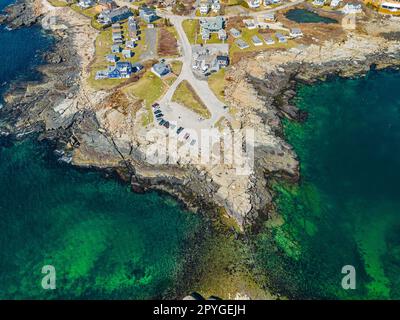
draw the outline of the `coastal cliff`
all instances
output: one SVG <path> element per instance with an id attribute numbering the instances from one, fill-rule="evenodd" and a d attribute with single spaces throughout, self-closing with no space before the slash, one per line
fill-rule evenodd
<path id="1" fill-rule="evenodd" d="M 254 168 L 251 174 L 242 176 L 234 174 L 237 167 L 225 164 L 199 165 L 195 163 L 160 165 L 149 164 L 143 155 L 154 142 L 146 138 L 146 129 L 140 125 L 140 112 L 133 111 L 125 98 L 115 105 L 115 99 L 121 94 L 121 90 L 95 90 L 88 85 L 87 80 L 94 51 L 94 42 L 99 32 L 90 26 L 90 20 L 67 8 L 54 8 L 45 1 L 28 1 L 7 8 L 8 16 L 3 20 L 13 28 L 39 22 L 58 40 L 53 51 L 46 54 L 47 64 L 39 68 L 42 75 L 42 81 L 31 83 L 13 83 L 5 97 L 5 106 L 0 112 L 0 129 L 3 134 L 11 134 L 19 137 L 34 130 L 40 132 L 40 138 L 52 142 L 61 160 L 83 167 L 91 167 L 114 171 L 131 184 L 134 191 L 158 190 L 170 193 L 183 201 L 192 209 L 210 210 L 220 208 L 243 229 L 254 226 L 257 222 L 276 216 L 269 184 L 273 179 L 288 179 L 296 182 L 299 178 L 299 162 L 293 149 L 284 139 L 280 119 L 285 118 L 302 122 L 308 117 L 289 102 L 295 95 L 296 84 L 300 81 L 310 83 L 334 74 L 348 77 L 365 73 L 373 65 L 380 67 L 397 66 L 400 60 L 400 45 L 396 39 L 389 40 L 387 34 L 396 29 L 396 22 L 391 20 L 376 20 L 360 21 L 363 32 L 353 31 L 346 32 L 339 41 L 333 39 L 294 48 L 284 51 L 266 51 L 241 60 L 227 69 L 225 95 L 228 103 L 235 111 L 236 121 L 232 127 L 243 129 L 250 128 L 255 130 Z"/>

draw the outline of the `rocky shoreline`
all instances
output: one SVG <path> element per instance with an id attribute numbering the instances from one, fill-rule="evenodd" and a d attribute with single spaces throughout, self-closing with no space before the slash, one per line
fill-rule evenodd
<path id="1" fill-rule="evenodd" d="M 291 100 L 296 94 L 297 83 L 312 83 L 332 75 L 347 77 L 365 74 L 373 65 L 379 68 L 398 66 L 400 61 L 400 52 L 392 49 L 378 51 L 366 48 L 362 59 L 345 56 L 318 62 L 309 61 L 305 57 L 300 63 L 290 57 L 301 56 L 301 52 L 287 52 L 288 58 L 280 63 L 271 63 L 277 53 L 261 53 L 254 59 L 245 59 L 232 67 L 227 74 L 228 85 L 226 91 L 230 104 L 238 108 L 242 128 L 255 126 L 259 133 L 255 151 L 255 173 L 234 192 L 222 184 L 229 183 L 214 176 L 206 169 L 193 166 L 164 165 L 154 166 L 143 161 L 142 144 L 123 141 L 113 132 L 108 123 L 99 118 L 99 112 L 89 99 L 81 108 L 54 110 L 56 106 L 74 98 L 81 88 L 82 60 L 76 53 L 73 34 L 68 21 L 58 17 L 58 25 L 68 26 L 51 31 L 57 40 L 54 49 L 45 56 L 48 64 L 38 67 L 44 78 L 38 83 L 13 83 L 5 97 L 6 105 L 0 112 L 0 130 L 3 135 L 8 134 L 22 139 L 25 133 L 40 132 L 40 140 L 48 140 L 53 144 L 60 159 L 81 167 L 93 167 L 117 172 L 120 177 L 131 184 L 133 191 L 159 190 L 173 195 L 182 201 L 192 210 L 214 210 L 222 208 L 244 229 L 255 227 L 258 223 L 276 215 L 269 183 L 272 179 L 285 179 L 296 182 L 300 179 L 298 158 L 290 146 L 284 140 L 280 118 L 285 117 L 295 121 L 306 121 L 307 115 L 292 104 Z M 12 27 L 28 26 L 40 22 L 44 15 L 35 8 L 36 1 L 28 0 L 7 8 L 6 23 Z M 269 60 L 269 66 L 263 65 Z M 399 46 L 394 42 L 393 47 Z"/>

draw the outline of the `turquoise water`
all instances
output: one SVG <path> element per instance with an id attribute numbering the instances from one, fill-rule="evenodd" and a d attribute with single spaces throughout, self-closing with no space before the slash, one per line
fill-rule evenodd
<path id="1" fill-rule="evenodd" d="M 327 23 L 327 24 L 331 23 L 335 23 L 339 22 L 334 19 L 329 18 L 318 15 L 318 14 L 305 9 L 293 9 L 288 11 L 285 15 L 287 19 L 294 21 L 298 23 Z"/>
<path id="2" fill-rule="evenodd" d="M 400 99 L 397 91 L 400 86 L 400 72 L 370 72 L 367 77 L 353 80 L 337 79 L 311 86 L 301 86 L 296 101 L 299 107 L 309 112 L 309 118 L 305 124 L 285 122 L 285 134 L 300 157 L 302 180 L 298 187 L 275 183 L 277 194 L 276 203 L 285 220 L 282 226 L 266 229 L 258 236 L 259 256 L 262 267 L 267 269 L 272 286 L 292 297 L 386 299 L 400 299 L 400 189 L 398 185 L 400 178 Z M 343 290 L 341 286 L 341 270 L 344 265 L 353 265 L 356 269 L 356 290 Z"/>
<path id="3" fill-rule="evenodd" d="M 188 292 L 176 292 L 181 286 L 182 274 L 186 272 L 187 251 L 202 224 L 199 216 L 185 212 L 172 198 L 152 193 L 144 195 L 133 194 L 127 185 L 121 184 L 114 180 L 107 180 L 99 173 L 78 170 L 60 165 L 50 155 L 46 145 L 35 143 L 34 138 L 13 144 L 8 141 L 0 140 L 0 299 L 50 299 L 59 298 L 74 299 L 78 298 L 103 299 L 143 299 L 179 296 Z M 18 79 L 34 79 L 38 77 L 33 68 L 41 62 L 41 53 L 52 45 L 52 40 L 37 27 L 8 31 L 0 26 L 0 61 L 0 84 Z M 56 270 L 56 290 L 43 290 L 41 286 L 42 275 L 41 270 L 44 265 L 53 265 Z M 11 2 L 1 0 L 0 7 Z"/>
<path id="4" fill-rule="evenodd" d="M 185 270 L 185 251 L 200 226 L 199 216 L 183 211 L 171 198 L 151 193 L 144 195 L 133 194 L 126 185 L 104 178 L 97 172 L 80 171 L 60 165 L 49 156 L 45 147 L 28 140 L 14 145 L 0 148 L 0 269 L 0 299 L 38 298 L 43 299 L 58 298 L 148 299 L 174 295 L 173 289 L 178 286 L 182 274 Z M 41 284 L 43 265 L 52 265 L 56 268 L 57 290 L 43 290 Z"/>

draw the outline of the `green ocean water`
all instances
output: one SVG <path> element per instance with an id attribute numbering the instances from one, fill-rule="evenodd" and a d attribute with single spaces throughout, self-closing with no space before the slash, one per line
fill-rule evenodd
<path id="1" fill-rule="evenodd" d="M 73 299 L 78 298 L 89 299 L 141 299 L 173 297 L 185 271 L 187 257 L 186 253 L 201 225 L 200 216 L 183 211 L 178 204 L 169 197 L 151 193 L 140 195 L 132 193 L 127 186 L 112 179 L 105 179 L 99 172 L 81 171 L 57 163 L 44 145 L 39 145 L 30 139 L 0 148 L 0 299 L 49 299 L 60 298 Z M 44 265 L 53 265 L 56 270 L 56 290 L 43 290 L 41 284 L 43 275 L 41 271 Z"/>
<path id="2" fill-rule="evenodd" d="M 336 79 L 310 86 L 301 86 L 295 102 L 301 108 L 309 112 L 309 119 L 303 124 L 286 121 L 284 127 L 286 137 L 294 147 L 301 161 L 301 182 L 296 186 L 278 182 L 274 184 L 277 206 L 285 221 L 283 225 L 264 229 L 257 239 L 260 267 L 267 272 L 270 286 L 290 297 L 305 298 L 360 299 L 400 299 L 400 130 L 400 73 L 393 71 L 379 72 L 371 72 L 365 77 L 357 79 Z M 341 272 L 343 265 L 353 265 L 356 271 L 356 290 L 344 290 L 340 284 L 343 276 Z"/>

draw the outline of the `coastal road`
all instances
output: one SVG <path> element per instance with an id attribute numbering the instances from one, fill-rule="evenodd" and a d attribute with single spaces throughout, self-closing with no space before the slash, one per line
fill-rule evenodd
<path id="1" fill-rule="evenodd" d="M 183 67 L 180 74 L 174 83 L 170 87 L 160 101 L 161 106 L 167 106 L 164 111 L 166 118 L 168 118 L 169 109 L 178 111 L 177 104 L 171 102 L 173 94 L 180 83 L 185 80 L 189 82 L 197 94 L 201 99 L 211 113 L 211 119 L 199 120 L 199 116 L 194 114 L 191 117 L 190 113 L 181 116 L 184 125 L 188 126 L 185 122 L 189 123 L 193 126 L 194 122 L 201 123 L 201 127 L 212 127 L 216 121 L 223 117 L 230 119 L 231 117 L 224 107 L 225 105 L 216 97 L 214 93 L 209 87 L 206 81 L 197 79 L 193 74 L 191 65 L 192 57 L 192 48 L 183 29 L 182 23 L 187 17 L 176 16 L 174 15 L 169 17 L 177 32 L 181 46 Z M 175 108 L 171 109 L 171 105 L 175 105 Z"/>

